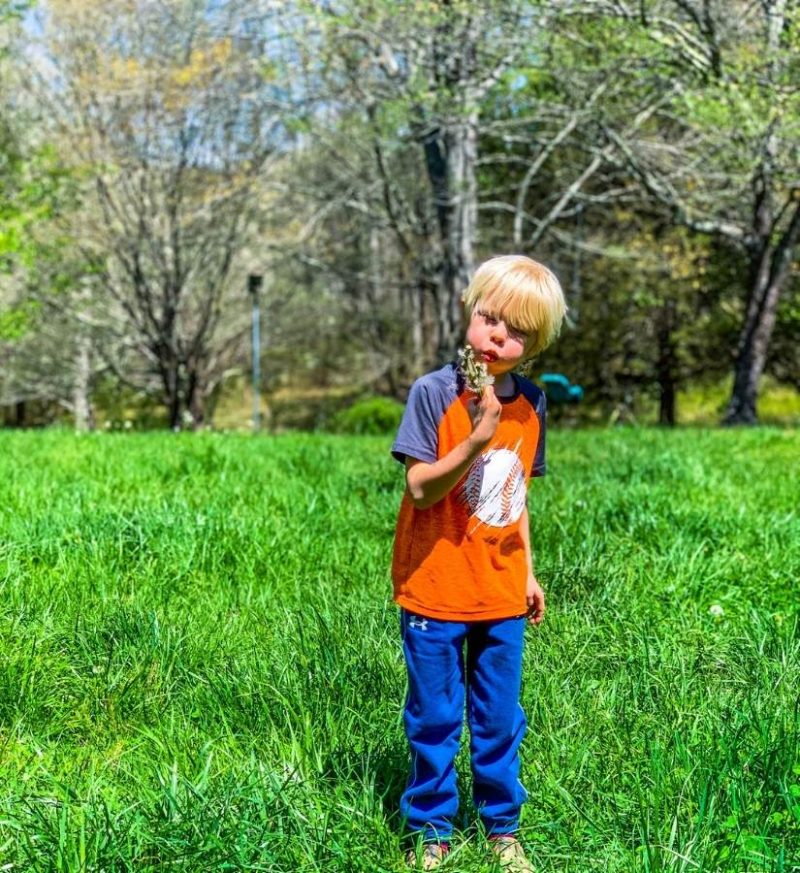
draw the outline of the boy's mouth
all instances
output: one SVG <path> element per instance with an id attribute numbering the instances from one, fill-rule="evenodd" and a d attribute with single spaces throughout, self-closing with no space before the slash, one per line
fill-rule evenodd
<path id="1" fill-rule="evenodd" d="M 486 364 L 496 361 L 498 357 L 496 353 L 490 350 L 481 352 L 481 357 Z"/>

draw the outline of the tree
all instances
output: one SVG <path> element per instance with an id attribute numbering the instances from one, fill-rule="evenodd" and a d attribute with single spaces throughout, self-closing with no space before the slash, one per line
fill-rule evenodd
<path id="1" fill-rule="evenodd" d="M 462 328 L 461 295 L 473 271 L 478 240 L 478 185 L 476 176 L 482 108 L 489 92 L 508 76 L 523 55 L 530 51 L 530 32 L 540 14 L 531 4 L 504 0 L 478 5 L 457 0 L 418 0 L 402 3 L 345 1 L 313 5 L 309 16 L 319 30 L 310 78 L 317 86 L 326 107 L 336 106 L 340 119 L 356 124 L 365 138 L 373 162 L 367 174 L 370 195 L 358 203 L 379 218 L 380 228 L 390 234 L 403 265 L 397 274 L 409 289 L 409 323 L 430 323 L 431 346 L 425 348 L 422 334 L 415 335 L 420 368 L 453 354 Z M 309 114 L 313 132 L 325 140 L 330 117 L 327 112 L 322 126 Z M 425 197 L 420 199 L 419 180 L 426 184 Z"/>
<path id="2" fill-rule="evenodd" d="M 109 360 L 119 379 L 142 388 L 158 381 L 170 427 L 199 426 L 206 420 L 209 400 L 224 374 L 242 334 L 243 318 L 226 317 L 226 295 L 243 268 L 236 261 L 252 234 L 259 205 L 260 179 L 279 142 L 279 126 L 274 90 L 265 79 L 264 44 L 257 25 L 265 15 L 264 4 L 234 0 L 225 4 L 200 4 L 186 0 L 141 3 L 134 0 L 48 0 L 45 42 L 58 76 L 48 84 L 62 142 L 68 143 L 92 200 L 82 217 L 81 238 L 88 259 L 102 263 L 102 285 L 127 321 L 128 335 L 144 367 L 136 379 Z"/>
<path id="3" fill-rule="evenodd" d="M 609 129 L 619 164 L 636 177 L 653 204 L 666 208 L 672 221 L 715 238 L 722 252 L 733 247 L 743 254 L 748 264 L 747 295 L 734 364 L 734 385 L 724 420 L 731 424 L 755 423 L 759 382 L 765 366 L 780 299 L 787 286 L 800 239 L 800 150 L 797 129 L 800 118 L 800 94 L 795 86 L 800 69 L 799 7 L 796 0 L 764 0 L 758 3 L 724 3 L 711 0 L 662 0 L 637 4 L 616 1 L 600 4 L 600 13 L 626 23 L 625 38 L 633 51 L 644 43 L 661 49 L 661 63 L 670 66 L 678 86 L 669 102 L 636 138 Z M 644 65 L 640 77 L 646 80 L 653 70 Z"/>
<path id="4" fill-rule="evenodd" d="M 68 398 L 72 390 L 71 368 L 65 365 L 64 350 L 71 345 L 73 332 L 43 314 L 42 299 L 52 288 L 49 278 L 44 277 L 42 267 L 55 255 L 62 257 L 61 239 L 52 233 L 52 218 L 65 208 L 70 200 L 68 175 L 53 148 L 32 134 L 30 107 L 20 96 L 25 80 L 21 63 L 23 39 L 19 20 L 28 3 L 0 3 L 0 237 L 0 358 L 3 364 L 0 380 L 0 405 L 14 408 L 14 420 L 17 425 L 25 424 L 30 403 L 71 405 Z M 51 234 L 39 234 L 42 226 L 48 226 Z"/>
<path id="5" fill-rule="evenodd" d="M 646 123 L 664 97 L 643 89 L 636 93 L 637 104 L 617 93 L 628 84 L 610 63 L 594 61 L 588 73 L 574 48 L 557 43 L 569 5 L 500 1 L 480 5 L 440 0 L 399 4 L 344 0 L 314 6 L 312 38 L 305 38 L 307 93 L 319 100 L 304 116 L 305 152 L 317 156 L 327 183 L 303 189 L 308 202 L 316 202 L 312 223 L 318 240 L 320 228 L 361 225 L 363 245 L 356 264 L 351 241 L 343 252 L 330 245 L 315 260 L 336 276 L 344 262 L 355 295 L 366 301 L 373 295 L 378 262 L 388 283 L 406 335 L 401 344 L 412 364 L 409 377 L 452 355 L 461 331 L 461 296 L 479 256 L 515 249 L 553 263 L 570 240 L 563 228 L 588 207 L 602 208 L 629 192 L 623 185 L 607 184 L 612 146 L 597 119 L 598 103 L 614 107 L 630 136 Z M 372 312 L 390 313 L 385 303 Z"/>

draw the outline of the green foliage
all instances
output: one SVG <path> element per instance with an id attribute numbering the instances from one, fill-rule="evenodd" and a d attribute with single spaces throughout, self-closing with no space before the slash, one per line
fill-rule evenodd
<path id="1" fill-rule="evenodd" d="M 409 766 L 400 717 L 405 682 L 395 609 L 388 603 L 391 537 L 403 481 L 386 437 L 341 439 L 323 435 L 259 438 L 215 435 L 74 435 L 53 432 L 0 434 L 0 711 L 3 790 L 0 800 L 0 844 L 4 865 L 21 870 L 231 870 L 369 873 L 402 870 L 397 803 Z M 522 749 L 522 780 L 532 794 L 522 818 L 522 834 L 538 871 L 789 873 L 800 854 L 800 626 L 795 581 L 800 573 L 800 529 L 792 471 L 800 464 L 800 434 L 788 431 L 551 431 L 549 476 L 531 486 L 532 539 L 549 605 L 544 624 L 528 633 L 523 693 L 530 728 Z M 452 869 L 464 873 L 490 873 L 481 837 L 458 833 Z M 470 816 L 466 757 L 457 760 Z"/>
<path id="2" fill-rule="evenodd" d="M 99 380 L 92 394 L 92 402 L 97 414 L 97 427 L 108 430 L 127 430 L 135 428 L 139 430 L 149 430 L 162 429 L 168 426 L 165 412 L 158 396 L 154 397 L 126 386 L 120 386 L 115 379 L 107 377 Z"/>
<path id="3" fill-rule="evenodd" d="M 28 332 L 39 309 L 38 305 L 33 302 L 29 302 L 5 309 L 0 309 L 0 341 L 13 341 L 21 338 Z"/>
<path id="4" fill-rule="evenodd" d="M 333 432 L 355 435 L 376 435 L 393 433 L 399 425 L 404 409 L 403 405 L 394 399 L 383 397 L 373 397 L 356 401 L 353 405 L 339 412 L 333 417 L 330 428 Z"/>
<path id="5" fill-rule="evenodd" d="M 757 81 L 724 81 L 707 84 L 693 91 L 686 91 L 675 99 L 675 110 L 681 113 L 681 117 L 707 133 L 726 131 L 735 136 L 740 149 L 743 138 L 758 140 L 768 125 L 776 119 L 786 119 L 790 113 L 798 114 L 799 98 L 781 99 L 772 88 L 765 87 Z M 749 76 L 755 75 L 756 70 L 749 70 Z"/>
<path id="6" fill-rule="evenodd" d="M 783 298 L 778 309 L 776 328 L 771 347 L 768 365 L 770 372 L 786 384 L 794 386 L 796 395 L 800 398 L 800 296 L 795 289 L 791 289 L 790 293 Z"/>
<path id="7" fill-rule="evenodd" d="M 0 0 L 0 22 L 21 18 L 27 10 L 33 6 L 34 0 Z"/>
<path id="8" fill-rule="evenodd" d="M 75 196 L 74 180 L 53 147 L 47 145 L 24 157 L 13 152 L 7 144 L 0 158 L 0 190 L 4 195 L 0 208 L 0 270 L 9 271 L 17 264 L 30 271 L 34 268 L 39 257 L 46 252 L 51 258 L 67 241 L 53 236 L 45 242 L 36 234 L 61 209 L 73 203 Z"/>

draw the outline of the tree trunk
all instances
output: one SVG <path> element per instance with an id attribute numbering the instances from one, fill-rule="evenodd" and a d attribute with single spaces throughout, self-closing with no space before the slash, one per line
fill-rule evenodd
<path id="1" fill-rule="evenodd" d="M 427 291 L 425 283 L 420 281 L 410 290 L 411 310 L 411 345 L 414 369 L 421 366 L 425 359 L 426 353 L 423 330 L 425 306 L 425 298 Z M 422 373 L 412 372 L 415 378 Z"/>
<path id="2" fill-rule="evenodd" d="M 182 411 L 180 377 L 178 361 L 171 355 L 165 355 L 159 359 L 159 365 L 164 392 L 164 402 L 167 412 L 169 426 L 172 431 L 182 430 Z"/>
<path id="3" fill-rule="evenodd" d="M 756 404 L 760 379 L 765 367 L 769 344 L 775 324 L 780 297 L 788 279 L 794 251 L 800 237 L 800 202 L 797 202 L 788 226 L 774 247 L 769 243 L 770 235 L 764 235 L 762 244 L 753 257 L 751 290 L 745 320 L 740 337 L 734 372 L 734 385 L 723 421 L 727 425 L 753 424 L 757 422 Z M 774 226 L 770 225 L 770 231 L 774 230 Z"/>
<path id="4" fill-rule="evenodd" d="M 436 292 L 437 298 L 437 323 L 436 354 L 439 364 L 453 357 L 463 332 L 463 315 L 461 299 L 473 272 L 477 217 L 477 186 L 475 172 L 477 153 L 477 113 L 471 113 L 466 119 L 457 121 L 444 130 L 438 127 L 426 136 L 424 144 L 428 177 L 433 190 L 440 240 L 441 260 Z"/>
<path id="5" fill-rule="evenodd" d="M 465 122 L 452 130 L 449 143 L 451 183 L 451 195 L 453 199 L 453 217 L 450 225 L 448 286 L 449 305 L 447 309 L 446 342 L 440 349 L 452 356 L 462 338 L 464 326 L 462 297 L 472 277 L 475 266 L 475 248 L 477 229 L 477 187 L 476 174 L 478 117 L 476 112 L 470 114 Z"/>
<path id="6" fill-rule="evenodd" d="M 658 349 L 657 376 L 659 388 L 659 424 L 663 426 L 674 427 L 676 419 L 676 350 L 673 332 L 675 325 L 675 304 L 674 300 L 670 300 L 661 308 L 658 326 Z"/>
<path id="7" fill-rule="evenodd" d="M 201 382 L 198 370 L 194 366 L 188 375 L 187 384 L 186 407 L 191 417 L 191 424 L 192 430 L 198 430 L 202 428 L 205 423 L 206 413 L 206 399 L 204 390 L 204 386 Z"/>
<path id="8" fill-rule="evenodd" d="M 78 338 L 78 347 L 75 376 L 73 388 L 73 405 L 75 430 L 79 432 L 88 432 L 94 429 L 94 420 L 90 397 L 91 387 L 91 342 L 89 337 L 82 333 Z"/>
<path id="9" fill-rule="evenodd" d="M 734 370 L 734 384 L 723 422 L 729 425 L 751 425 L 757 423 L 757 412 L 756 407 L 759 385 L 766 361 L 767 351 L 775 322 L 778 302 L 782 288 L 778 282 L 759 277 L 751 290 L 745 321 L 740 338 L 738 352 Z"/>
<path id="10" fill-rule="evenodd" d="M 668 377 L 662 381 L 660 373 L 659 375 L 660 402 L 659 407 L 659 424 L 668 427 L 674 427 L 676 420 L 676 394 L 674 382 Z"/>

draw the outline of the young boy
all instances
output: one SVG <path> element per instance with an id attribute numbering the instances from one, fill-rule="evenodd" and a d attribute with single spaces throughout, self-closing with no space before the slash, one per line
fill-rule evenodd
<path id="1" fill-rule="evenodd" d="M 454 362 L 414 382 L 392 452 L 405 465 L 407 486 L 398 517 L 392 568 L 395 600 L 401 608 L 401 625 L 409 688 L 403 717 L 411 752 L 411 772 L 400 806 L 409 831 L 421 838 L 421 845 L 407 853 L 407 864 L 429 870 L 439 866 L 448 852 L 458 800 L 454 761 L 459 745 L 466 697 L 475 806 L 504 871 L 532 871 L 516 835 L 525 790 L 519 781 L 519 746 L 527 723 L 519 701 L 524 622 L 540 623 L 545 611 L 544 593 L 536 578 L 531 553 L 526 493 L 528 477 L 544 475 L 545 398 L 542 391 L 512 370 L 547 347 L 559 331 L 567 307 L 558 280 L 546 267 L 524 256 L 494 257 L 480 266 L 463 298 L 468 322 L 466 340 L 495 381 L 478 396 L 466 386 L 465 375 Z"/>

